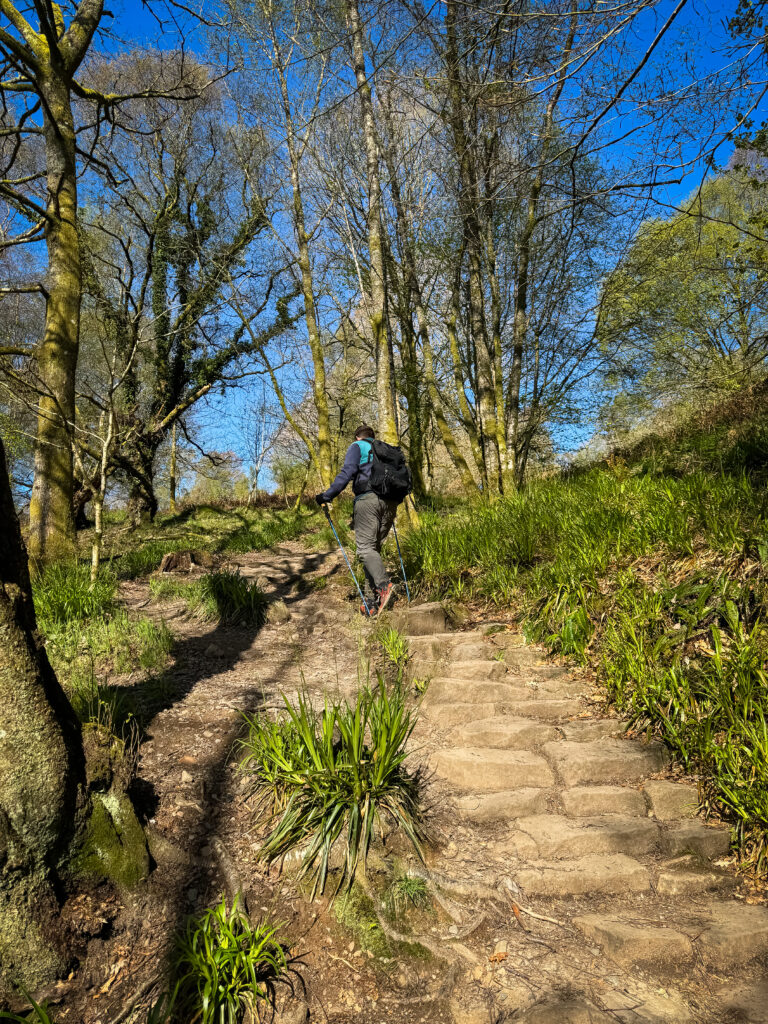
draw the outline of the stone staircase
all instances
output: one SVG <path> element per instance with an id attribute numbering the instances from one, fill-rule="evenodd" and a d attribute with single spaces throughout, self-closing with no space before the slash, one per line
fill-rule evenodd
<path id="1" fill-rule="evenodd" d="M 622 721 L 602 716 L 589 683 L 552 664 L 509 630 L 489 635 L 479 631 L 410 636 L 410 676 L 428 681 L 415 738 L 430 766 L 430 793 L 452 838 L 429 866 L 446 894 L 477 894 L 476 911 L 481 913 L 483 892 L 497 909 L 492 937 L 474 934 L 481 947 L 467 985 L 455 985 L 450 1007 L 456 1024 L 482 1024 L 504 1020 L 551 1024 L 730 1022 L 768 1023 L 768 909 L 736 897 L 737 879 L 728 861 L 729 830 L 698 818 L 696 785 L 670 779 L 668 752 L 658 743 L 625 738 Z"/>

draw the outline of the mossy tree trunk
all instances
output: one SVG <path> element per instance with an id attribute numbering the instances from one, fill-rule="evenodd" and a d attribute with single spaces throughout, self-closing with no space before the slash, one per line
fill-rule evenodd
<path id="1" fill-rule="evenodd" d="M 60 9 L 39 2 L 32 5 L 39 18 L 41 31 L 35 31 L 18 10 L 9 4 L 5 12 L 24 43 L 20 56 L 42 104 L 46 170 L 46 191 L 45 228 L 48 258 L 46 324 L 37 355 L 37 369 L 40 391 L 34 467 L 34 482 L 30 502 L 29 550 L 32 557 L 45 562 L 74 552 L 72 433 L 75 413 L 75 376 L 78 356 L 82 283 L 81 255 L 77 226 L 77 184 L 76 139 L 72 106 L 73 79 L 87 51 L 102 14 L 102 0 L 83 0 L 66 30 Z"/>
<path id="2" fill-rule="evenodd" d="M 85 763 L 80 725 L 53 672 L 37 630 L 26 553 L 13 503 L 3 447 L 0 441 L 0 666 L 0 904 L 0 977 L 6 983 L 21 983 L 32 989 L 58 975 L 66 965 L 65 943 L 57 922 L 59 873 L 84 815 Z"/>

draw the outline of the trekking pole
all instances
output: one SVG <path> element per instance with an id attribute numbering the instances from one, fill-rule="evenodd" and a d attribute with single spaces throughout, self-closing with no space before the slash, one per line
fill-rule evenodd
<path id="1" fill-rule="evenodd" d="M 402 573 L 406 591 L 407 598 L 407 602 L 410 603 L 411 597 L 401 552 L 398 535 L 395 525 L 393 521 L 393 529 L 397 547 L 398 554 L 401 566 Z"/>
<path id="2" fill-rule="evenodd" d="M 349 560 L 332 521 L 327 504 L 322 504 L 321 506 L 335 537 L 359 593 L 368 616 L 371 616 L 371 611 Z"/>

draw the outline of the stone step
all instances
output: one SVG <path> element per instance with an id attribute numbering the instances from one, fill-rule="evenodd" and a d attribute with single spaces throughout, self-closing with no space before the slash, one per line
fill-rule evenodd
<path id="1" fill-rule="evenodd" d="M 518 689 L 504 682 L 492 681 L 479 681 L 466 678 L 440 677 L 431 680 L 424 699 L 426 704 L 455 702 L 468 703 L 482 703 L 509 702 L 518 698 L 521 693 Z"/>
<path id="2" fill-rule="evenodd" d="M 643 787 L 651 811 L 656 818 L 663 821 L 695 817 L 699 806 L 698 789 L 693 785 L 662 780 L 648 780 Z"/>
<path id="3" fill-rule="evenodd" d="M 686 855 L 662 864 L 659 868 L 655 888 L 660 894 L 673 896 L 697 894 L 709 892 L 732 892 L 736 887 L 736 878 L 730 872 L 709 867 L 693 856 Z"/>
<path id="4" fill-rule="evenodd" d="M 756 957 L 768 954 L 768 908 L 730 901 L 711 905 L 706 914 L 695 915 L 697 932 L 696 946 L 705 961 L 714 965 L 731 964 L 743 964 Z"/>
<path id="5" fill-rule="evenodd" d="M 550 788 L 554 783 L 554 776 L 546 761 L 541 757 L 528 751 L 489 749 L 474 749 L 465 747 L 438 751 L 429 759 L 436 775 L 462 792 L 488 793 L 506 791 L 512 788 Z"/>
<path id="6" fill-rule="evenodd" d="M 507 666 L 502 662 L 490 659 L 459 660 L 451 658 L 446 667 L 444 675 L 453 678 L 475 680 L 493 680 L 502 679 L 508 672 Z"/>
<path id="7" fill-rule="evenodd" d="M 572 672 L 566 667 L 549 664 L 520 664 L 514 659 L 509 659 L 505 656 L 505 662 L 510 670 L 527 680 L 550 681 L 567 680 L 572 678 Z"/>
<path id="8" fill-rule="evenodd" d="M 544 748 L 544 754 L 558 771 L 566 786 L 575 786 L 580 784 L 639 781 L 665 767 L 670 758 L 665 748 L 659 743 L 647 744 L 625 740 L 605 740 L 586 742 L 560 741 L 547 744 Z"/>
<path id="9" fill-rule="evenodd" d="M 505 705 L 510 714 L 556 723 L 569 718 L 579 713 L 582 708 L 581 702 L 575 698 L 555 698 L 543 697 L 539 700 L 530 698 L 514 700 Z"/>
<path id="10" fill-rule="evenodd" d="M 545 653 L 526 646 L 503 641 L 495 638 L 494 645 L 505 650 L 505 662 L 511 667 L 522 670 L 532 668 L 547 666 Z"/>
<path id="11" fill-rule="evenodd" d="M 650 878 L 647 869 L 637 861 L 624 854 L 607 855 L 592 855 L 570 860 L 553 862 L 535 861 L 516 871 L 514 875 L 515 880 L 527 896 L 563 897 L 592 894 L 612 895 L 646 891 L 650 889 Z"/>
<path id="12" fill-rule="evenodd" d="M 449 656 L 454 649 L 466 644 L 482 644 L 489 657 L 494 653 L 494 648 L 491 648 L 483 634 L 477 630 L 467 632 L 445 632 L 426 635 L 416 635 L 410 634 L 405 637 L 409 645 L 409 651 L 412 656 L 426 657 L 435 660 Z"/>
<path id="13" fill-rule="evenodd" d="M 607 785 L 608 786 L 579 786 L 564 790 L 561 794 L 561 800 L 565 813 L 572 817 L 590 817 L 608 814 L 617 814 L 625 816 L 645 816 L 647 812 L 646 802 L 641 791 L 633 788 Z"/>
<path id="14" fill-rule="evenodd" d="M 487 703 L 494 702 L 531 701 L 575 698 L 582 691 L 572 684 L 570 689 L 561 687 L 554 691 L 525 685 L 513 677 L 508 676 L 503 680 L 441 675 L 431 680 L 425 698 L 428 703 L 453 701 Z M 578 711 L 580 706 L 574 705 Z"/>
<path id="15" fill-rule="evenodd" d="M 692 940 L 685 934 L 652 921 L 641 923 L 635 920 L 628 921 L 617 915 L 587 914 L 573 918 L 571 924 L 582 933 L 589 942 L 601 946 L 607 955 L 622 965 L 645 965 L 655 962 L 664 962 L 666 968 L 675 970 L 692 959 L 694 950 Z"/>
<path id="16" fill-rule="evenodd" d="M 468 640 L 456 641 L 450 645 L 450 657 L 460 661 L 489 660 L 493 660 L 493 656 L 496 652 L 495 648 L 484 638 L 474 640 Z"/>
<path id="17" fill-rule="evenodd" d="M 577 721 L 571 722 L 564 726 L 562 731 L 566 740 L 573 742 L 591 742 L 607 738 L 618 738 L 625 732 L 626 724 L 616 719 L 599 719 L 595 720 L 584 719 Z"/>
<path id="18" fill-rule="evenodd" d="M 558 729 L 552 725 L 537 722 L 529 719 L 507 716 L 482 719 L 464 724 L 453 730 L 449 736 L 449 741 L 457 746 L 502 748 L 509 749 L 528 749 L 555 740 L 559 737 Z"/>
<path id="19" fill-rule="evenodd" d="M 437 703 L 433 705 L 422 703 L 421 714 L 427 718 L 431 724 L 441 730 L 448 730 L 459 725 L 478 720 L 505 715 L 506 706 L 498 703 L 468 703 L 454 702 L 452 703 Z"/>
<path id="20" fill-rule="evenodd" d="M 713 860 L 727 854 L 730 848 L 730 835 L 728 829 L 722 826 L 707 826 L 701 819 L 668 822 L 662 833 L 661 850 L 668 856 L 676 856 L 684 854 L 693 854 L 705 860 Z"/>
<path id="21" fill-rule="evenodd" d="M 465 819 L 479 823 L 498 821 L 508 821 L 522 816 L 545 813 L 552 791 L 541 788 L 522 788 L 506 790 L 494 793 L 465 795 L 456 800 L 457 811 Z"/>
<path id="22" fill-rule="evenodd" d="M 431 602 L 422 604 L 400 605 L 392 612 L 390 618 L 393 626 L 406 636 L 441 635 L 445 633 L 449 624 L 448 618 L 444 607 L 440 602 Z"/>
<path id="23" fill-rule="evenodd" d="M 519 818 L 516 825 L 519 834 L 510 840 L 509 847 L 521 857 L 543 860 L 571 860 L 593 854 L 650 854 L 657 848 L 659 841 L 659 826 L 652 820 L 646 817 L 631 817 L 609 816 L 574 820 L 555 814 L 548 814 Z"/>

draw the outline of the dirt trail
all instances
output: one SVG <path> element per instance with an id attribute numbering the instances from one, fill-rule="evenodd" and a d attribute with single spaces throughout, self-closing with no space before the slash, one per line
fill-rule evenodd
<path id="1" fill-rule="evenodd" d="M 188 913 L 208 905 L 223 889 L 222 849 L 236 868 L 253 912 L 272 912 L 293 938 L 295 992 L 307 1000 L 311 1020 L 381 1024 L 494 1024 L 506 1020 L 542 1024 L 767 1022 L 768 910 L 735 898 L 736 877 L 715 864 L 728 850 L 727 832 L 694 817 L 695 790 L 670 781 L 664 750 L 621 737 L 621 723 L 599 717 L 587 683 L 550 664 L 509 629 L 488 637 L 483 629 L 411 637 L 411 673 L 429 680 L 414 741 L 414 759 L 428 763 L 433 843 L 426 868 L 401 848 L 394 855 L 400 868 L 428 878 L 434 909 L 413 914 L 400 929 L 421 934 L 434 955 L 402 956 L 368 942 L 367 925 L 348 913 L 344 928 L 325 898 L 309 902 L 289 878 L 258 863 L 253 810 L 232 753 L 246 713 L 277 708 L 281 692 L 354 695 L 368 625 L 355 615 L 339 554 L 312 554 L 296 543 L 272 551 L 236 558 L 240 569 L 285 603 L 288 619 L 254 630 L 202 626 L 173 604 L 149 605 L 147 584 L 133 584 L 121 594 L 129 608 L 166 618 L 178 639 L 161 704 L 141 747 L 135 796 L 144 810 L 156 869 L 144 887 L 127 897 L 110 936 L 90 941 L 84 974 L 87 996 L 63 1010 L 61 1020 L 109 1024 L 139 988 L 157 975 L 172 935 Z M 408 619 L 414 631 L 442 630 L 441 621 L 415 608 Z"/>

